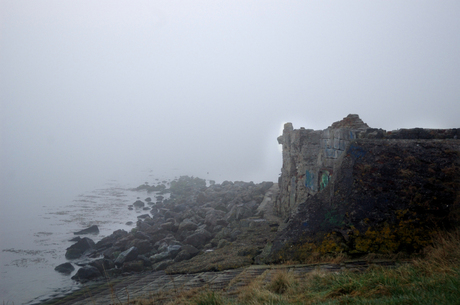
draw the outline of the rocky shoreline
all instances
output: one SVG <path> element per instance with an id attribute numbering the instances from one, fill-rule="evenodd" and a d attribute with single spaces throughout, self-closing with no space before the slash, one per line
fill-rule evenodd
<path id="1" fill-rule="evenodd" d="M 183 273 L 226 270 L 238 268 L 256 263 L 261 263 L 268 254 L 281 220 L 273 214 L 271 208 L 277 192 L 277 185 L 272 182 L 264 182 L 257 184 L 250 182 L 233 182 L 225 181 L 221 184 L 212 183 L 207 187 L 205 179 L 183 176 L 171 183 L 168 189 L 163 183 L 156 186 L 142 185 L 135 189 L 141 192 L 155 192 L 153 196 L 135 202 L 126 208 L 149 211 L 139 216 L 136 227 L 130 231 L 118 230 L 96 242 L 88 237 L 75 237 L 75 243 L 68 248 L 65 256 L 69 261 L 56 267 L 56 271 L 69 274 L 74 270 L 74 264 L 79 268 L 72 279 L 82 283 L 106 277 L 113 278 L 148 271 L 157 271 L 164 270 L 168 273 Z M 79 235 L 98 233 L 97 225 L 74 234 Z"/>

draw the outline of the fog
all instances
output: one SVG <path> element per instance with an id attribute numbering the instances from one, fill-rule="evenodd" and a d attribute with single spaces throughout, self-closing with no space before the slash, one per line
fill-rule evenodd
<path id="1" fill-rule="evenodd" d="M 460 1 L 126 1 L 41 1 L 1 0 L 0 5 L 0 159 L 2 204 L 21 191 L 85 189 L 109 179 L 129 179 L 142 172 L 160 176 L 192 175 L 214 180 L 277 181 L 281 166 L 281 154 L 276 140 L 285 122 L 293 122 L 295 128 L 323 129 L 351 113 L 357 113 L 369 126 L 388 130 L 413 127 L 446 128 L 459 127 L 460 87 Z"/>

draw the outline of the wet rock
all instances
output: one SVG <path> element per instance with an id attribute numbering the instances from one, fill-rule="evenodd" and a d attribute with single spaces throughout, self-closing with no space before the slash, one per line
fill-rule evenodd
<path id="1" fill-rule="evenodd" d="M 106 237 L 105 237 L 96 243 L 95 247 L 99 250 L 104 249 L 106 249 L 112 246 L 116 243 L 116 241 L 128 235 L 128 232 L 120 229 L 115 231 L 110 235 Z"/>
<path id="2" fill-rule="evenodd" d="M 91 266 L 96 267 L 101 274 L 105 274 L 107 270 L 109 270 L 115 267 L 114 263 L 112 260 L 103 258 L 102 259 L 98 259 L 93 261 L 88 264 Z"/>
<path id="3" fill-rule="evenodd" d="M 74 266 L 71 263 L 67 262 L 62 264 L 61 264 L 55 267 L 54 270 L 61 273 L 68 274 L 69 274 L 75 270 Z"/>
<path id="4" fill-rule="evenodd" d="M 67 250 L 65 256 L 68 259 L 76 259 L 81 257 L 85 252 L 89 250 L 94 249 L 95 245 L 94 241 L 90 239 L 85 237 L 80 240 L 76 243 L 72 245 L 68 248 L 65 250 Z"/>
<path id="5" fill-rule="evenodd" d="M 93 266 L 88 265 L 79 269 L 75 275 L 70 278 L 72 279 L 81 282 L 85 282 L 102 276 L 102 275 L 97 268 Z"/>
<path id="6" fill-rule="evenodd" d="M 90 226 L 90 227 L 77 232 L 74 232 L 74 235 L 78 235 L 91 234 L 98 234 L 99 232 L 98 226 L 96 225 L 95 225 Z"/>
<path id="7" fill-rule="evenodd" d="M 139 216 L 136 217 L 140 219 L 150 218 L 150 215 L 148 214 L 143 214 Z M 151 209 L 149 208 L 147 207 L 147 209 Z"/>
<path id="8" fill-rule="evenodd" d="M 143 208 L 145 206 L 144 202 L 140 201 L 142 200 L 138 200 L 134 202 L 133 205 L 135 208 Z"/>
<path id="9" fill-rule="evenodd" d="M 126 262 L 132 261 L 136 259 L 138 255 L 138 249 L 134 246 L 119 254 L 116 260 L 115 261 L 115 265 L 119 267 L 123 265 Z"/>

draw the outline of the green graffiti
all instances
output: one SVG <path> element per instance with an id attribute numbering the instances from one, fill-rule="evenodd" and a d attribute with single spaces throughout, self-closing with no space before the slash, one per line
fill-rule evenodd
<path id="1" fill-rule="evenodd" d="M 322 172 L 320 180 L 320 184 L 319 186 L 320 190 L 323 190 L 328 184 L 331 178 L 330 172 L 326 170 Z"/>

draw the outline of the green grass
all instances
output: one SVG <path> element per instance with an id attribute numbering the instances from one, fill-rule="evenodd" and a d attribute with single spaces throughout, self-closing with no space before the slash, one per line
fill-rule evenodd
<path id="1" fill-rule="evenodd" d="M 346 271 L 335 273 L 318 270 L 298 276 L 281 269 L 270 276 L 270 281 L 265 280 L 269 273 L 266 272 L 238 291 L 237 295 L 230 298 L 223 292 L 215 292 L 204 289 L 200 289 L 184 292 L 169 299 L 169 303 L 164 299 L 163 304 L 186 304 L 215 305 L 238 304 L 244 305 L 271 304 L 396 304 L 460 304 L 460 230 L 453 233 L 448 233 L 439 236 L 434 246 L 426 249 L 423 258 L 415 259 L 396 268 L 373 266 L 364 272 L 356 272 Z M 146 300 L 139 300 L 129 303 L 139 305 L 158 304 L 158 300 L 152 299 Z"/>

